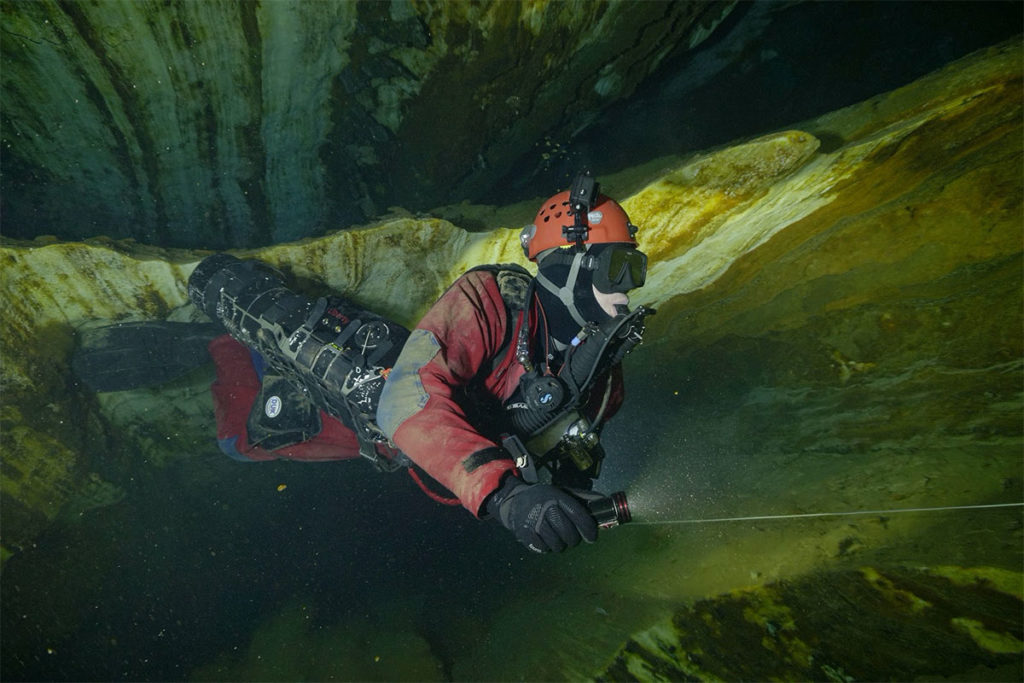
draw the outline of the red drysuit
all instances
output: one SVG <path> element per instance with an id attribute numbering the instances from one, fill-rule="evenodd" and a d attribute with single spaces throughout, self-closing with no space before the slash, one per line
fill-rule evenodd
<path id="1" fill-rule="evenodd" d="M 514 463 L 500 445 L 500 434 L 493 433 L 493 424 L 501 420 L 486 420 L 514 393 L 525 370 L 516 358 L 516 339 L 525 316 L 521 313 L 510 319 L 494 273 L 488 270 L 470 271 L 456 281 L 430 310 L 409 337 L 385 385 L 377 412 L 377 423 L 401 451 L 452 492 L 471 513 L 479 516 L 484 499 L 497 488 L 504 473 L 515 469 Z M 611 416 L 622 402 L 621 372 L 617 366 L 611 377 L 598 378 L 590 394 L 600 400 L 607 381 L 613 381 L 613 390 L 605 414 Z M 536 338 L 539 305 L 535 300 L 529 308 L 530 328 Z M 600 401 L 595 399 L 585 412 L 593 416 Z"/>
<path id="2" fill-rule="evenodd" d="M 377 411 L 377 424 L 411 460 L 455 494 L 464 507 L 479 516 L 484 499 L 497 488 L 504 473 L 516 469 L 513 461 L 500 445 L 500 434 L 494 431 L 499 420 L 488 419 L 514 393 L 525 370 L 516 358 L 515 341 L 525 314 L 510 315 L 492 270 L 473 270 L 459 278 L 434 305 L 411 334 L 388 377 Z M 217 378 L 212 387 L 220 448 L 236 459 L 261 460 L 280 458 L 314 461 L 359 457 L 356 435 L 337 419 L 321 412 L 323 428 L 319 435 L 308 441 L 271 452 L 248 444 L 245 421 L 261 387 L 247 347 L 224 335 L 209 344 L 217 369 Z M 584 412 L 594 416 L 608 380 L 614 383 L 604 415 L 612 416 L 622 402 L 621 368 L 616 367 L 610 376 L 599 377 L 591 391 L 592 403 Z M 529 309 L 530 329 L 536 338 L 540 308 L 535 299 Z"/>

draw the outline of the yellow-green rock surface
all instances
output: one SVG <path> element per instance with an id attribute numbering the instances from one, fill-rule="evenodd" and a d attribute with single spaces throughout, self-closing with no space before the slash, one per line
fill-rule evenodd
<path id="1" fill-rule="evenodd" d="M 809 575 L 803 579 L 743 590 L 701 601 L 629 640 L 598 680 L 610 681 L 747 680 L 913 680 L 924 677 L 949 675 L 949 661 L 976 661 L 978 665 L 968 673 L 975 680 L 1012 680 L 1020 674 L 1022 607 L 1019 588 L 1024 577 L 1018 572 L 955 568 L 878 570 L 869 566 L 857 570 Z M 952 572 L 970 581 L 958 584 L 943 576 Z"/>

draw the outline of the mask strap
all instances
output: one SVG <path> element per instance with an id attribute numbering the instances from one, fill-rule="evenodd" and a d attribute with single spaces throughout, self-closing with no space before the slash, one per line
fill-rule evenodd
<path id="1" fill-rule="evenodd" d="M 574 289 L 585 253 L 580 251 L 574 255 L 567 280 L 565 286 L 559 288 L 541 273 L 539 271 L 535 279 L 537 283 L 556 296 L 569 312 L 573 319 L 582 329 L 587 323 L 575 305 Z"/>

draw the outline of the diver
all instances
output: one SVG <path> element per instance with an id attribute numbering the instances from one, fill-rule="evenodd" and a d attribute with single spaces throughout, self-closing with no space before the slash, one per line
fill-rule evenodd
<path id="1" fill-rule="evenodd" d="M 641 339 L 644 308 L 630 315 L 628 291 L 645 284 L 647 257 L 636 248 L 636 229 L 618 202 L 598 193 L 597 184 L 587 175 L 580 175 L 571 189 L 549 198 L 519 237 L 526 256 L 539 265 L 536 278 L 523 277 L 526 272 L 502 266 L 473 269 L 453 283 L 413 330 L 384 386 L 377 413 L 378 424 L 405 455 L 451 491 L 473 515 L 496 518 L 534 552 L 557 551 L 596 539 L 597 523 L 581 497 L 599 474 L 603 452 L 597 437 L 604 422 L 615 413 L 624 398 L 620 360 Z"/>
<path id="2" fill-rule="evenodd" d="M 557 552 L 596 539 L 598 528 L 629 520 L 624 495 L 605 496 L 592 490 L 604 457 L 599 433 L 623 400 L 621 359 L 643 339 L 645 307 L 630 312 L 628 292 L 645 284 L 648 257 L 637 249 L 636 229 L 619 203 L 602 194 L 590 174 L 579 174 L 569 189 L 549 198 L 519 236 L 524 255 L 538 266 L 536 277 L 514 264 L 475 267 L 455 281 L 411 331 L 338 297 L 311 299 L 286 288 L 283 275 L 264 263 L 219 253 L 202 260 L 188 280 L 189 297 L 216 323 L 219 334 L 207 345 L 217 370 L 212 390 L 219 448 L 232 458 L 247 462 L 276 459 L 316 461 L 365 457 L 383 472 L 406 468 L 424 491 L 441 502 L 460 504 L 476 517 L 496 519 L 534 552 Z M 420 470 L 454 495 L 451 499 L 434 492 L 416 470 Z"/>

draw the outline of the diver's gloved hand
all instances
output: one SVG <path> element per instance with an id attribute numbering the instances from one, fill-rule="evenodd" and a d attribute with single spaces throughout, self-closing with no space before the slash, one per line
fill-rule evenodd
<path id="1" fill-rule="evenodd" d="M 515 534 L 519 541 L 535 552 L 559 552 L 579 544 L 581 540 L 593 543 L 597 537 L 597 524 L 584 503 L 560 488 L 543 484 L 527 484 L 515 476 L 507 476 L 501 487 L 492 494 L 486 504 L 487 511 Z"/>

